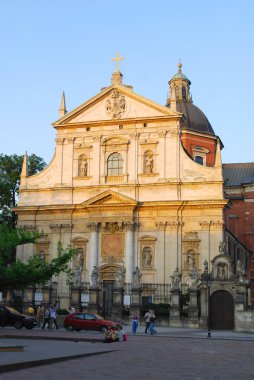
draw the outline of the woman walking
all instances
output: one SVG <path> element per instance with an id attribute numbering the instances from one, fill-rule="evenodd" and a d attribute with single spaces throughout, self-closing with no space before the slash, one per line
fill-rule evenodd
<path id="1" fill-rule="evenodd" d="M 139 315 L 136 313 L 135 312 L 132 316 L 132 334 L 136 334 L 137 329 L 139 324 Z"/>

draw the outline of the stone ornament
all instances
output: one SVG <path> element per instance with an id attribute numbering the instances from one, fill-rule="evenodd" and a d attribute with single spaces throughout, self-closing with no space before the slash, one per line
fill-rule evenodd
<path id="1" fill-rule="evenodd" d="M 114 89 L 111 96 L 106 101 L 106 111 L 108 115 L 114 119 L 116 119 L 118 118 L 124 113 L 126 104 L 125 103 L 125 97 L 116 89 Z"/>

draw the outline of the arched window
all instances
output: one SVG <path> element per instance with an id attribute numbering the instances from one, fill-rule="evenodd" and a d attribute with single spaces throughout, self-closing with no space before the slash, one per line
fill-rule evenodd
<path id="1" fill-rule="evenodd" d="M 186 89 L 184 86 L 182 89 L 182 96 L 183 100 L 186 100 Z"/>
<path id="2" fill-rule="evenodd" d="M 176 86 L 175 89 L 176 99 L 179 99 L 180 97 L 180 91 L 179 86 Z"/>
<path id="3" fill-rule="evenodd" d="M 199 165 L 203 165 L 204 164 L 204 160 L 203 157 L 202 157 L 198 155 L 196 155 L 194 159 L 196 163 L 201 164 Z"/>
<path id="4" fill-rule="evenodd" d="M 107 175 L 109 176 L 122 175 L 123 173 L 123 160 L 121 154 L 115 152 L 108 157 L 107 162 Z"/>

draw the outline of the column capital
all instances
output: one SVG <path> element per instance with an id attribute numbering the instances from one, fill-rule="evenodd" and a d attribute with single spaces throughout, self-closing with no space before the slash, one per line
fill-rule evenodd
<path id="1" fill-rule="evenodd" d="M 137 226 L 137 224 L 129 221 L 125 222 L 123 222 L 123 230 L 126 231 L 134 231 Z"/>
<path id="2" fill-rule="evenodd" d="M 87 226 L 90 232 L 97 232 L 98 230 L 98 225 L 100 225 L 96 222 L 91 222 L 93 223 L 88 223 Z"/>

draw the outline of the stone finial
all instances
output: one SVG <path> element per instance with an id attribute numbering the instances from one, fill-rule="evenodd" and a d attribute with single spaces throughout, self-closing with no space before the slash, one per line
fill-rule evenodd
<path id="1" fill-rule="evenodd" d="M 64 116 L 67 112 L 66 108 L 65 95 L 64 91 L 63 91 L 60 105 L 59 110 L 59 116 L 60 118 Z"/>
<path id="2" fill-rule="evenodd" d="M 21 175 L 21 179 L 28 176 L 28 159 L 27 150 L 24 155 L 22 168 Z"/>

